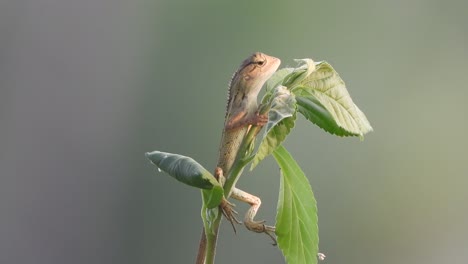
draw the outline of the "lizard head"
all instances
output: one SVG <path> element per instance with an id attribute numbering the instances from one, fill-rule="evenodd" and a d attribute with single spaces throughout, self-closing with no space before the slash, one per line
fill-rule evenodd
<path id="1" fill-rule="evenodd" d="M 253 54 L 243 61 L 241 65 L 232 78 L 229 86 L 228 101 L 226 116 L 231 113 L 233 107 L 238 109 L 236 110 L 245 110 L 247 105 L 252 106 L 257 104 L 257 97 L 259 92 L 266 81 L 270 78 L 280 65 L 280 59 L 258 52 Z M 255 106 L 251 109 L 257 108 Z"/>
<path id="2" fill-rule="evenodd" d="M 278 68 L 281 62 L 280 59 L 258 52 L 256 52 L 243 61 L 236 75 L 233 80 L 234 82 L 238 82 L 241 86 L 247 88 L 250 92 L 254 93 L 259 91 L 263 85 L 272 75 Z"/>
<path id="3" fill-rule="evenodd" d="M 276 71 L 280 64 L 280 59 L 258 52 L 256 52 L 243 61 L 240 68 L 240 73 L 242 80 L 245 84 L 249 83 L 251 84 L 246 86 L 256 86 L 256 84 L 262 86 L 265 81 Z"/>

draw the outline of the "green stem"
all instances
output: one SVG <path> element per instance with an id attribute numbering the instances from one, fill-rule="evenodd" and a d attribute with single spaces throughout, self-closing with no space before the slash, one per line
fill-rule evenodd
<path id="1" fill-rule="evenodd" d="M 205 264 L 214 264 L 214 262 L 216 251 L 216 247 L 219 228 L 222 214 L 219 214 L 214 221 L 213 226 L 214 224 L 213 230 L 211 231 L 205 227 L 205 234 L 207 241 L 205 257 Z"/>

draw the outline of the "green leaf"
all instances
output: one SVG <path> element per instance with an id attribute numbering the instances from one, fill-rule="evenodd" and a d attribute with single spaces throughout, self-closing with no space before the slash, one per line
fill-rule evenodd
<path id="1" fill-rule="evenodd" d="M 272 95 L 273 99 L 272 100 L 271 108 L 269 112 L 269 118 L 268 122 L 265 126 L 265 131 L 257 152 L 254 157 L 250 170 L 253 170 L 258 164 L 262 160 L 273 152 L 286 138 L 294 126 L 296 117 L 295 113 L 296 109 L 296 102 L 295 97 L 285 86 L 277 86 Z"/>
<path id="2" fill-rule="evenodd" d="M 299 63 L 299 66 L 294 69 L 289 75 L 285 76 L 285 77 L 282 84 L 290 89 L 292 89 L 297 86 L 315 70 L 315 64 L 313 60 L 311 59 L 296 59 L 295 61 Z"/>
<path id="3" fill-rule="evenodd" d="M 145 154 L 148 159 L 161 170 L 165 172 L 174 178 L 181 182 L 194 187 L 200 188 L 206 190 L 203 192 L 204 202 L 208 208 L 212 208 L 220 204 L 224 191 L 222 187 L 215 177 L 201 165 L 194 160 L 192 158 L 176 154 L 157 151 L 153 151 Z"/>
<path id="4" fill-rule="evenodd" d="M 317 264 L 318 244 L 319 240 L 318 235 L 318 223 L 316 202 L 310 185 L 306 177 L 296 162 L 284 147 L 280 146 L 272 153 L 281 169 L 281 174 L 280 191 L 277 211 L 276 224 L 276 232 L 278 244 L 283 253 L 287 262 L 293 264 L 299 263 L 304 264 Z"/>
<path id="5" fill-rule="evenodd" d="M 284 68 L 277 71 L 269 78 L 265 84 L 265 88 L 266 92 L 261 101 L 261 104 L 259 108 L 260 112 L 262 111 L 262 107 L 270 107 L 272 98 L 276 88 L 281 85 L 281 84 L 286 76 L 291 73 L 294 69 L 292 68 Z"/>
<path id="6" fill-rule="evenodd" d="M 146 153 L 146 157 L 155 165 L 161 170 L 165 172 L 179 181 L 191 186 L 203 189 L 210 189 L 214 186 L 219 184 L 213 175 L 209 172 L 201 165 L 191 158 L 183 155 L 169 153 L 156 151 Z"/>
<path id="7" fill-rule="evenodd" d="M 266 82 L 265 85 L 265 89 L 267 92 L 271 92 L 275 91 L 273 89 L 280 85 L 283 82 L 284 78 L 294 70 L 294 68 L 282 68 L 274 73 Z M 263 98 L 262 101 L 263 103 Z"/>
<path id="8" fill-rule="evenodd" d="M 276 150 L 286 138 L 289 133 L 294 126 L 295 125 L 296 115 L 284 119 L 270 131 L 267 135 L 262 141 L 254 158 L 252 162 L 250 170 L 252 170 L 265 158 Z"/>
<path id="9" fill-rule="evenodd" d="M 220 219 L 219 217 L 220 211 L 218 206 L 212 208 L 208 208 L 205 202 L 202 207 L 201 214 L 201 215 L 206 232 L 207 231 L 214 235 L 216 230 L 216 221 Z M 202 190 L 202 194 L 203 196 L 205 191 L 206 193 L 206 190 Z M 202 199 L 205 199 L 204 195 Z"/>
<path id="10" fill-rule="evenodd" d="M 219 204 L 220 206 L 221 201 L 224 196 L 224 190 L 221 185 L 216 185 L 210 190 L 201 189 L 203 200 L 203 202 L 208 209 L 212 209 L 218 207 Z"/>
<path id="11" fill-rule="evenodd" d="M 295 96 L 284 86 L 277 86 L 274 90 L 273 97 L 270 110 L 268 114 L 268 122 L 265 126 L 265 136 L 281 121 L 286 118 L 293 116 L 296 110 L 296 103 Z"/>
<path id="12" fill-rule="evenodd" d="M 335 120 L 331 115 L 319 101 L 312 96 L 296 96 L 297 104 L 297 110 L 308 120 L 312 122 L 327 132 L 340 136 L 358 136 L 358 134 L 349 132 L 338 125 Z"/>
<path id="13" fill-rule="evenodd" d="M 347 90 L 344 82 L 328 62 L 318 62 L 313 72 L 307 77 L 303 79 L 293 92 L 298 98 L 299 105 L 301 104 L 300 112 L 307 118 L 327 131 L 334 134 L 342 136 L 357 135 L 361 137 L 372 130 L 371 126 L 363 112 L 354 104 Z M 312 113 L 314 108 L 318 109 L 321 113 L 316 114 Z M 337 126 L 342 129 L 341 131 L 334 126 L 333 123 Z M 324 110 L 330 114 L 325 114 Z M 305 98 L 300 100 L 299 97 Z"/>

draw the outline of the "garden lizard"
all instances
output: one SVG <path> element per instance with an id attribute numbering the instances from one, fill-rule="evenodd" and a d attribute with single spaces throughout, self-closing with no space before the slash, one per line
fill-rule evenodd
<path id="1" fill-rule="evenodd" d="M 241 65 L 233 76 L 229 86 L 228 101 L 223 132 L 219 150 L 218 162 L 215 172 L 215 176 L 223 182 L 224 175 L 228 175 L 235 160 L 240 146 L 245 136 L 252 125 L 262 126 L 266 124 L 268 120 L 268 115 L 258 115 L 257 97 L 263 85 L 279 67 L 280 63 L 280 59 L 258 52 L 253 54 L 243 61 Z M 260 233 L 264 232 L 274 239 L 274 227 L 263 225 L 264 221 L 254 221 L 253 219 L 261 203 L 259 198 L 236 188 L 234 183 L 230 193 L 226 194 L 226 199 L 230 197 L 247 203 L 251 205 L 244 218 L 244 224 L 248 230 Z M 231 204 L 224 199 L 220 206 L 226 218 L 233 224 L 233 221 L 240 223 L 233 215 L 234 211 Z"/>

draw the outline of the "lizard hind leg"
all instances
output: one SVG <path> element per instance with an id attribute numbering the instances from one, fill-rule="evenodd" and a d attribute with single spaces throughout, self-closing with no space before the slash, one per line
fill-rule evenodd
<path id="1" fill-rule="evenodd" d="M 275 227 L 271 226 L 265 225 L 265 221 L 257 221 L 253 220 L 261 204 L 260 198 L 236 188 L 234 187 L 232 192 L 231 197 L 237 200 L 250 204 L 250 207 L 245 215 L 244 220 L 244 224 L 247 229 L 254 232 L 259 233 L 264 233 L 268 235 L 273 241 L 273 245 L 276 245 L 277 243 L 275 236 Z"/>
<path id="2" fill-rule="evenodd" d="M 243 224 L 234 216 L 238 214 L 233 208 L 235 205 L 229 202 L 227 199 L 223 198 L 219 207 L 220 207 L 221 211 L 224 216 L 231 224 L 235 234 L 236 232 L 235 223 L 239 224 Z M 226 180 L 226 179 L 223 174 L 223 170 L 219 167 L 216 167 L 214 175 L 218 181 L 223 187 Z"/>

